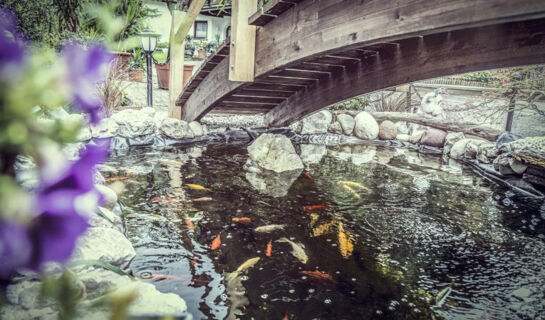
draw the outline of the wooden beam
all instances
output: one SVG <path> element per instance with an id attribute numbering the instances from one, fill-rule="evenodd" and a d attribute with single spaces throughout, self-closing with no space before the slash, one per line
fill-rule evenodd
<path id="1" fill-rule="evenodd" d="M 410 42 L 402 47 L 401 53 L 388 60 L 383 60 L 378 56 L 364 61 L 356 68 L 348 68 L 337 77 L 322 81 L 316 85 L 297 92 L 266 115 L 266 122 L 272 126 L 284 126 L 335 103 L 373 91 L 419 80 L 495 68 L 545 63 L 545 19 L 511 23 L 499 25 L 449 32 L 446 37 L 432 35 L 424 38 L 419 42 Z"/>
<path id="2" fill-rule="evenodd" d="M 184 58 L 184 40 L 179 44 L 175 38 L 177 27 L 189 18 L 186 12 L 178 10 L 171 10 L 172 17 L 170 35 L 170 48 L 169 93 L 169 117 L 179 119 L 181 119 L 181 109 L 175 105 L 179 94 L 183 91 L 183 80 Z"/>
<path id="3" fill-rule="evenodd" d="M 494 141 L 505 131 L 477 123 L 456 121 L 445 119 L 440 119 L 432 117 L 427 117 L 420 114 L 399 112 L 370 112 L 378 122 L 389 120 L 395 122 L 400 121 L 404 121 L 452 132 L 462 132 L 466 134 L 481 137 L 490 141 Z M 361 111 L 334 111 L 334 114 L 339 114 L 343 113 L 355 116 Z"/>
<path id="4" fill-rule="evenodd" d="M 174 38 L 176 42 L 180 44 L 184 41 L 196 18 L 206 1 L 207 0 L 192 0 L 187 12 L 187 16 L 186 17 L 179 26 L 175 34 Z"/>
<path id="5" fill-rule="evenodd" d="M 280 68 L 284 68 L 326 54 L 332 54 L 378 43 L 395 43 L 400 39 L 417 36 L 515 21 L 520 21 L 545 17 L 545 0 L 488 0 L 484 1 L 466 0 L 418 0 L 370 1 L 326 0 L 328 1 L 302 1 L 262 27 L 257 32 L 255 77 L 258 78 Z"/>
<path id="6" fill-rule="evenodd" d="M 257 0 L 233 0 L 232 5 L 231 28 L 232 32 L 231 47 L 229 58 L 230 59 L 229 78 L 230 81 L 244 81 L 249 82 L 254 80 L 255 43 L 256 35 L 256 27 L 248 24 L 248 17 L 257 10 Z"/>
<path id="7" fill-rule="evenodd" d="M 228 59 L 224 59 L 215 67 L 193 92 L 183 106 L 182 111 L 182 120 L 189 121 L 198 120 L 209 111 L 223 98 L 235 90 L 242 87 L 246 83 L 240 82 L 228 81 L 229 67 L 229 63 Z"/>

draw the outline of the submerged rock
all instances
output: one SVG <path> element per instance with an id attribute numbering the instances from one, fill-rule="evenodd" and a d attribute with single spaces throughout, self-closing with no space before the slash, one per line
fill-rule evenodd
<path id="1" fill-rule="evenodd" d="M 323 110 L 319 112 L 306 117 L 302 121 L 302 125 L 300 133 L 303 134 L 315 134 L 326 133 L 331 123 L 333 117 L 331 113 L 327 110 Z"/>
<path id="2" fill-rule="evenodd" d="M 327 154 L 327 150 L 325 145 L 309 144 L 301 144 L 300 147 L 301 152 L 300 153 L 300 157 L 303 163 L 307 165 L 312 164 L 316 164 L 320 162 L 323 157 Z"/>
<path id="3" fill-rule="evenodd" d="M 347 114 L 340 114 L 337 116 L 337 120 L 340 125 L 342 132 L 346 135 L 351 135 L 354 129 L 355 125 L 355 119 L 351 116 Z"/>
<path id="4" fill-rule="evenodd" d="M 447 134 L 448 133 L 444 131 L 439 129 L 433 128 L 428 128 L 423 134 L 420 140 L 420 144 L 439 148 L 443 147 Z"/>
<path id="5" fill-rule="evenodd" d="M 379 136 L 378 134 L 379 139 L 384 140 L 391 140 L 396 139 L 397 133 L 397 128 L 395 124 L 391 121 L 387 120 L 381 123 L 379 127 Z"/>
<path id="6" fill-rule="evenodd" d="M 170 138 L 175 139 L 194 138 L 194 134 L 191 128 L 187 122 L 182 120 L 172 118 L 168 118 L 163 121 L 160 130 L 164 135 Z"/>
<path id="7" fill-rule="evenodd" d="M 270 171 L 260 171 L 248 170 L 245 176 L 248 181 L 258 192 L 274 197 L 282 197 L 286 195 L 294 181 L 299 177 L 303 169 L 294 170 L 277 173 Z"/>
<path id="8" fill-rule="evenodd" d="M 76 247 L 72 256 L 73 260 L 101 260 L 122 268 L 126 268 L 130 262 L 136 255 L 135 251 L 130 242 L 121 232 L 111 228 L 89 228 L 84 235 L 78 239 Z"/>
<path id="9" fill-rule="evenodd" d="M 280 172 L 295 170 L 300 170 L 304 168 L 304 166 L 299 156 L 298 156 L 292 143 L 286 136 L 266 133 L 259 136 L 248 148 L 249 157 L 247 165 L 251 165 L 252 161 L 261 168 L 279 173 Z"/>
<path id="10" fill-rule="evenodd" d="M 377 138 L 379 133 L 379 125 L 371 114 L 367 112 L 363 111 L 356 115 L 355 120 L 354 135 L 361 139 L 372 140 Z"/>

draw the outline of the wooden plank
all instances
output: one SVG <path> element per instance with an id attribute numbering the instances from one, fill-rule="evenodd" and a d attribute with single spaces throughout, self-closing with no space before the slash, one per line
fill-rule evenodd
<path id="1" fill-rule="evenodd" d="M 425 35 L 441 32 L 460 30 L 473 27 L 491 25 L 512 21 L 520 21 L 545 17 L 545 0 L 489 0 L 485 1 L 465 0 L 409 0 L 387 1 L 361 1 L 330 0 L 326 1 L 304 1 L 288 10 L 272 21 L 260 28 L 257 33 L 255 72 L 256 79 L 279 68 L 286 68 L 321 55 L 336 53 L 378 43 L 393 42 L 412 36 Z"/>
<path id="2" fill-rule="evenodd" d="M 333 73 L 342 72 L 345 68 L 345 66 L 339 66 L 323 64 L 315 63 L 306 63 L 308 62 L 296 65 L 295 65 L 285 69 L 286 70 L 300 70 L 309 71 L 322 72 L 330 74 Z"/>
<path id="3" fill-rule="evenodd" d="M 218 102 L 218 106 L 228 107 L 239 108 L 257 108 L 255 109 L 263 108 L 272 109 L 278 104 L 274 103 L 250 102 L 243 102 L 227 101 L 223 101 Z"/>
<path id="4" fill-rule="evenodd" d="M 285 77 L 313 80 L 318 80 L 329 76 L 329 73 L 325 73 L 310 71 L 301 70 L 285 69 L 287 70 L 282 70 L 271 74 L 272 76 Z"/>
<path id="5" fill-rule="evenodd" d="M 300 1 L 294 0 L 271 0 L 266 4 L 259 10 L 253 14 L 248 18 L 249 25 L 262 26 L 274 19 Z"/>
<path id="6" fill-rule="evenodd" d="M 292 92 L 280 91 L 275 91 L 257 90 L 253 90 L 249 87 L 247 87 L 243 90 L 238 90 L 232 94 L 234 95 L 232 96 L 238 96 L 245 97 L 243 96 L 252 97 L 277 97 L 286 98 L 292 95 L 293 94 Z"/>
<path id="7" fill-rule="evenodd" d="M 195 90 L 189 98 L 184 104 L 182 108 L 182 120 L 189 121 L 198 120 L 205 114 L 212 109 L 217 102 L 230 93 L 246 84 L 241 82 L 228 81 L 229 67 L 229 63 L 228 59 L 225 59 L 221 62 L 220 62 Z M 181 105 L 180 100 L 176 104 Z"/>
<path id="8" fill-rule="evenodd" d="M 274 105 L 276 105 L 280 103 L 286 99 L 287 98 L 277 97 L 255 97 L 241 96 L 231 95 L 223 99 L 222 98 L 222 103 L 231 102 L 243 102 L 264 103 Z"/>
<path id="9" fill-rule="evenodd" d="M 339 77 L 320 82 L 316 85 L 300 91 L 266 114 L 266 122 L 272 126 L 283 126 L 335 103 L 373 91 L 419 80 L 482 70 L 523 65 L 545 63 L 545 19 L 531 21 L 505 24 L 450 32 L 444 41 L 429 41 L 424 37 L 421 44 L 426 46 L 424 51 L 418 46 L 405 48 L 402 53 L 387 63 L 381 63 L 380 56 L 372 63 L 362 63 L 358 68 L 348 69 Z"/>
<path id="10" fill-rule="evenodd" d="M 229 81 L 244 81 L 249 82 L 254 80 L 256 27 L 248 24 L 248 17 L 257 10 L 257 0 L 232 0 L 232 6 L 231 27 L 232 33 L 231 48 L 229 57 L 230 61 L 229 76 Z"/>
<path id="11" fill-rule="evenodd" d="M 300 86 L 287 85 L 283 85 L 272 83 L 262 83 L 258 81 L 254 82 L 254 83 L 247 87 L 245 87 L 245 89 L 258 90 L 263 90 L 277 92 L 277 91 L 290 92 L 295 92 L 301 90 Z"/>
<path id="12" fill-rule="evenodd" d="M 262 83 L 277 84 L 285 85 L 300 86 L 305 87 L 313 84 L 319 80 L 303 79 L 285 77 L 269 76 L 267 77 L 259 80 L 258 83 Z"/>

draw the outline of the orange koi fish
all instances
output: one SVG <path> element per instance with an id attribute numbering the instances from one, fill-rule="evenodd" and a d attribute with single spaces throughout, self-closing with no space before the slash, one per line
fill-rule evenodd
<path id="1" fill-rule="evenodd" d="M 146 279 L 161 280 L 184 280 L 184 278 L 179 277 L 171 275 L 161 274 L 149 274 L 149 276 L 146 276 Z"/>
<path id="2" fill-rule="evenodd" d="M 303 175 L 310 180 L 314 181 L 314 179 L 308 172 L 304 172 Z"/>
<path id="3" fill-rule="evenodd" d="M 220 238 L 221 233 L 217 235 L 212 242 L 210 248 L 212 249 L 210 250 L 215 250 L 219 248 L 221 245 L 221 236 Z"/>
<path id="4" fill-rule="evenodd" d="M 105 183 L 110 183 L 118 181 L 121 181 L 129 179 L 129 177 L 127 176 L 123 177 L 116 177 L 105 179 Z"/>
<path id="5" fill-rule="evenodd" d="M 331 275 L 327 273 L 316 270 L 312 271 L 300 271 L 299 273 L 310 277 L 315 279 L 322 280 L 326 280 L 333 281 L 333 279 Z"/>
<path id="6" fill-rule="evenodd" d="M 304 206 L 304 210 L 307 211 L 311 211 L 316 210 L 323 209 L 328 207 L 328 205 L 322 204 L 318 204 L 316 205 L 310 205 Z"/>
<path id="7" fill-rule="evenodd" d="M 185 220 L 185 222 L 187 226 L 190 230 L 194 230 L 195 227 L 193 223 L 190 219 L 191 218 L 186 217 Z"/>
<path id="8" fill-rule="evenodd" d="M 286 311 L 285 314 L 283 318 L 281 319 L 284 320 L 289 320 L 288 314 Z"/>
<path id="9" fill-rule="evenodd" d="M 253 222 L 252 221 L 251 218 L 245 217 L 234 217 L 233 219 L 232 217 L 232 222 L 237 223 L 245 224 L 249 224 Z"/>
<path id="10" fill-rule="evenodd" d="M 266 256 L 269 257 L 271 256 L 272 252 L 272 240 L 270 240 L 267 245 L 266 250 Z"/>
<path id="11" fill-rule="evenodd" d="M 191 200 L 188 201 L 190 202 L 199 202 L 210 201 L 214 200 L 210 197 L 200 197 L 202 198 L 198 198 Z"/>

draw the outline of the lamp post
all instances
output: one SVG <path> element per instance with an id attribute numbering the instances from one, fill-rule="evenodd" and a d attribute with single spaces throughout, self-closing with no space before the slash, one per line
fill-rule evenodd
<path id="1" fill-rule="evenodd" d="M 147 106 L 150 107 L 153 105 L 152 92 L 152 64 L 151 66 L 152 58 L 152 54 L 156 48 L 157 40 L 159 35 L 154 33 L 150 30 L 145 30 L 138 35 L 141 37 L 141 42 L 143 51 L 145 52 L 147 69 Z"/>

